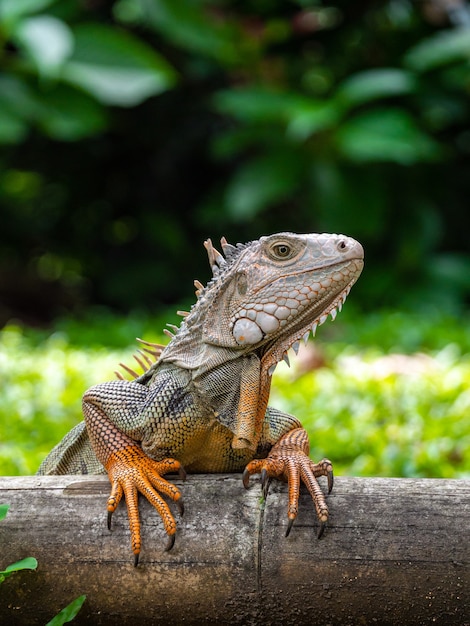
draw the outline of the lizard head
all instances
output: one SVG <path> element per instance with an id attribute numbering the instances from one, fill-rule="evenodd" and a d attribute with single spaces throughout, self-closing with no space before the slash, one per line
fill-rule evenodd
<path id="1" fill-rule="evenodd" d="M 362 270 L 364 254 L 362 246 L 353 239 L 342 235 L 282 233 L 263 237 L 250 243 L 233 246 L 221 239 L 223 255 L 217 251 L 208 239 L 205 244 L 214 276 L 205 287 L 196 280 L 197 300 L 169 343 L 163 350 L 154 367 L 158 368 L 160 363 L 170 363 L 191 372 L 193 382 L 206 402 L 212 403 L 215 418 L 234 433 L 232 448 L 256 450 L 268 401 L 272 374 L 277 363 L 287 356 L 287 350 L 292 346 L 296 351 L 300 339 L 305 338 L 330 316 L 334 319 Z M 152 367 L 140 380 L 140 383 L 152 376 Z"/>
<path id="2" fill-rule="evenodd" d="M 229 245 L 225 239 L 221 240 L 223 254 L 217 251 L 209 239 L 205 243 L 214 277 L 205 287 L 196 280 L 198 299 L 162 355 L 165 360 L 174 360 L 189 368 L 207 368 L 209 360 L 215 364 L 253 353 L 258 356 L 266 374 L 270 376 L 276 364 L 283 358 L 290 347 L 297 348 L 300 339 L 305 339 L 330 316 L 334 319 L 341 308 L 350 290 L 362 271 L 364 254 L 362 246 L 352 238 L 341 235 L 281 233 L 263 237 L 247 244 Z M 207 349 L 223 348 L 224 357 L 207 359 Z"/>
<path id="3" fill-rule="evenodd" d="M 362 271 L 364 254 L 362 246 L 352 238 L 341 235 L 319 234 L 300 235 L 289 233 L 282 233 L 264 237 L 241 248 L 232 248 L 222 239 L 222 248 L 226 255 L 226 259 L 214 249 L 210 240 L 205 244 L 214 273 L 214 292 L 204 325 L 204 342 L 249 352 L 255 351 L 270 369 L 280 360 L 291 346 L 297 349 L 300 338 L 306 340 L 311 332 L 315 333 L 317 326 L 325 322 L 329 314 L 334 319 L 341 308 L 352 286 Z"/>

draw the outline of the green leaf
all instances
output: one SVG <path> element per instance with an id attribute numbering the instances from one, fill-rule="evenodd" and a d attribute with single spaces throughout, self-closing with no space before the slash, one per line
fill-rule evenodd
<path id="1" fill-rule="evenodd" d="M 80 25 L 74 30 L 75 42 L 74 53 L 64 66 L 63 73 L 64 80 L 84 89 L 104 104 L 127 106 L 137 105 L 149 97 L 160 93 L 172 87 L 176 80 L 176 73 L 165 60 L 148 46 L 128 33 L 97 24 Z"/>
<path id="2" fill-rule="evenodd" d="M 14 39 L 19 46 L 25 50 L 28 56 L 37 68 L 40 74 L 47 76 L 55 77 L 63 64 L 72 52 L 74 43 L 72 32 L 64 22 L 52 16 L 43 15 L 22 20 L 14 33 Z"/>
<path id="3" fill-rule="evenodd" d="M 470 30 L 466 28 L 443 31 L 422 41 L 408 51 L 404 59 L 406 65 L 416 71 L 423 72 L 431 70 L 454 62 L 470 60 Z"/>
<path id="4" fill-rule="evenodd" d="M 234 42 L 235 36 L 230 27 L 217 21 L 198 3 L 188 2 L 188 0 L 160 0 L 156 2 L 149 2 L 145 0 L 138 0 L 142 9 L 142 13 L 148 17 L 148 21 L 154 29 L 171 42 L 184 49 L 228 62 L 237 60 L 237 52 Z"/>
<path id="5" fill-rule="evenodd" d="M 299 164 L 293 155 L 276 153 L 264 155 L 249 161 L 239 168 L 229 184 L 226 194 L 226 202 L 229 213 L 238 221 L 250 219 L 259 212 L 274 203 L 282 200 L 294 190 L 299 182 Z"/>
<path id="6" fill-rule="evenodd" d="M 38 125 L 45 134 L 55 139 L 70 141 L 74 141 L 94 135 L 104 129 L 107 123 L 107 115 L 105 109 L 90 96 L 66 85 L 58 85 L 55 89 L 38 95 Z"/>
<path id="7" fill-rule="evenodd" d="M 55 139 L 73 141 L 94 135 L 104 129 L 107 123 L 106 111 L 95 99 L 71 86 L 59 84 L 52 89 L 33 92 L 29 85 L 17 77 L 0 75 L 0 143 L 15 143 L 23 140 L 30 126 L 34 125 L 39 127 L 43 133 Z"/>
<path id="8" fill-rule="evenodd" d="M 324 101 L 306 97 L 295 93 L 277 92 L 271 90 L 256 88 L 237 90 L 226 90 L 218 92 L 213 100 L 218 111 L 230 115 L 243 122 L 249 122 L 255 124 L 287 124 L 287 137 L 298 141 L 302 141 L 314 133 L 329 128 L 337 122 L 341 113 L 340 109 L 334 101 Z"/>
<path id="9" fill-rule="evenodd" d="M 12 26 L 24 16 L 41 11 L 56 2 L 56 0 L 1 0 L 0 5 L 0 23 L 2 23 L 8 32 Z"/>
<path id="10" fill-rule="evenodd" d="M 409 113 L 400 109 L 380 109 L 366 112 L 356 116 L 347 121 L 338 131 L 335 138 L 336 144 L 341 153 L 352 161 L 360 162 L 379 161 L 392 161 L 406 166 L 417 162 L 434 160 L 440 156 L 440 149 L 437 143 L 419 128 L 414 119 Z"/>
<path id="11" fill-rule="evenodd" d="M 63 609 L 53 618 L 45 626 L 60 626 L 73 620 L 77 615 L 86 599 L 86 595 L 81 595 L 73 601 Z"/>
<path id="12" fill-rule="evenodd" d="M 4 101 L 3 94 L 0 94 L 0 143 L 7 144 L 13 144 L 21 142 L 26 136 L 28 129 L 27 123 L 13 111 L 10 108 Z"/>
<path id="13" fill-rule="evenodd" d="M 5 575 L 9 575 L 14 572 L 24 570 L 34 570 L 37 568 L 38 564 L 37 560 L 32 557 L 27 557 L 10 565 L 5 568 L 5 569 L 2 573 Z"/>
<path id="14" fill-rule="evenodd" d="M 0 99 L 9 110 L 16 115 L 27 120 L 33 119 L 37 111 L 36 95 L 25 81 L 21 77 L 7 74 L 0 74 Z"/>
<path id="15" fill-rule="evenodd" d="M 378 99 L 407 94 L 414 92 L 417 86 L 416 78 L 413 74 L 405 70 L 389 68 L 381 68 L 358 73 L 351 76 L 340 84 L 336 92 L 336 98 L 348 107 L 360 105 Z"/>
<path id="16" fill-rule="evenodd" d="M 35 117 L 37 110 L 37 102 L 34 94 L 23 79 L 16 76 L 0 74 L 0 143 L 9 144 L 19 143 L 24 140 L 28 132 L 30 126 Z"/>
<path id="17" fill-rule="evenodd" d="M 10 507 L 10 505 L 6 504 L 1 504 L 0 507 L 0 520 L 2 520 L 5 518 Z"/>
<path id="18" fill-rule="evenodd" d="M 288 116 L 288 111 L 292 105 L 292 98 L 290 94 L 265 90 L 257 88 L 245 88 L 247 89 L 219 91 L 214 98 L 214 102 L 217 110 L 223 113 L 228 114 L 242 121 L 258 123 L 259 122 L 284 122 Z"/>
<path id="19" fill-rule="evenodd" d="M 314 134 L 328 129 L 335 125 L 339 120 L 341 115 L 341 110 L 334 101 L 318 101 L 306 99 L 296 107 L 291 107 L 290 119 L 287 128 L 287 136 L 298 141 L 303 141 Z"/>

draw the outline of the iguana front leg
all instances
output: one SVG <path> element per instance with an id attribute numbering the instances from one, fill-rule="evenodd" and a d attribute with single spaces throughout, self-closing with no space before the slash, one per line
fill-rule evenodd
<path id="1" fill-rule="evenodd" d="M 323 493 L 317 480 L 321 476 L 327 476 L 329 494 L 332 490 L 333 484 L 333 471 L 331 462 L 326 458 L 315 464 L 309 457 L 309 441 L 307 432 L 303 428 L 297 427 L 282 435 L 273 447 L 265 459 L 251 461 L 246 467 L 243 474 L 243 482 L 246 489 L 249 484 L 249 479 L 252 474 L 261 473 L 263 494 L 266 499 L 271 478 L 276 478 L 288 482 L 288 524 L 286 532 L 286 538 L 288 536 L 298 512 L 298 501 L 301 481 L 305 484 L 313 500 L 320 523 L 318 538 L 322 535 L 328 519 L 328 510 Z"/>
<path id="2" fill-rule="evenodd" d="M 177 460 L 170 458 L 156 461 L 148 457 L 137 442 L 142 438 L 139 426 L 139 416 L 148 396 L 148 388 L 125 380 L 93 386 L 83 397 L 83 411 L 90 439 L 97 457 L 106 469 L 111 483 L 111 493 L 107 501 L 108 519 L 108 528 L 111 523 L 111 517 L 124 494 L 128 512 L 132 549 L 135 556 L 134 564 L 137 566 L 141 547 L 140 519 L 138 509 L 138 492 L 142 493 L 157 510 L 161 517 L 168 537 L 166 550 L 171 549 L 174 543 L 176 528 L 176 522 L 167 504 L 159 493 L 164 494 L 176 502 L 182 515 L 183 509 L 180 489 L 161 477 L 168 472 L 178 472 L 184 478 L 184 471 Z"/>

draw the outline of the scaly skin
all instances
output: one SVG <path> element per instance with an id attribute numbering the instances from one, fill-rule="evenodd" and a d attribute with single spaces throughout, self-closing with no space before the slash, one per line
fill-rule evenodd
<path id="1" fill-rule="evenodd" d="M 297 515 L 300 482 L 306 485 L 314 502 L 322 533 L 328 518 L 328 508 L 316 478 L 327 475 L 329 491 L 334 483 L 331 461 L 312 462 L 309 458 L 308 436 L 297 419 L 268 406 L 272 375 L 276 364 L 285 357 L 289 348 L 298 349 L 298 342 L 324 322 L 330 313 L 333 320 L 363 268 L 363 249 L 355 240 L 339 235 L 298 235 L 281 232 L 244 245 L 231 246 L 222 238 L 223 257 L 208 240 L 205 244 L 214 276 L 206 287 L 196 282 L 198 299 L 166 347 L 147 344 L 147 349 L 157 361 L 137 359 L 147 370 L 133 381 L 121 380 L 97 385 L 86 392 L 83 399 L 84 423 L 77 425 L 42 463 L 39 474 L 107 472 L 111 483 L 111 494 L 108 500 L 108 524 L 123 494 L 127 503 L 132 547 L 137 565 L 141 547 L 138 492 L 144 494 L 161 516 L 168 537 L 167 550 L 173 546 L 177 524 L 161 493 L 183 510 L 180 490 L 162 477 L 168 472 L 213 472 L 244 471 L 243 482 L 247 488 L 251 474 L 261 473 L 265 496 L 272 477 L 288 481 L 288 534 Z"/>
<path id="2" fill-rule="evenodd" d="M 307 432 L 302 428 L 296 428 L 284 434 L 273 447 L 266 459 L 254 460 L 247 465 L 243 473 L 243 481 L 245 488 L 248 488 L 250 475 L 261 472 L 264 497 L 266 498 L 270 479 L 274 477 L 288 482 L 288 526 L 286 532 L 286 537 L 288 536 L 298 511 L 298 504 L 300 485 L 300 479 L 305 484 L 314 502 L 318 518 L 321 524 L 318 537 L 322 535 L 325 526 L 328 519 L 328 509 L 322 492 L 316 479 L 321 476 L 326 476 L 328 480 L 328 494 L 333 488 L 333 471 L 331 462 L 326 459 L 314 464 L 309 457 L 309 442 Z"/>

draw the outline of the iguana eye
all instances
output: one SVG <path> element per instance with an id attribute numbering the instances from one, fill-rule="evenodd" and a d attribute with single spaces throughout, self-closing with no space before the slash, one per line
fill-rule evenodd
<path id="1" fill-rule="evenodd" d="M 266 243 L 265 252 L 270 259 L 276 262 L 287 262 L 294 261 L 305 247 L 305 243 L 301 240 L 292 240 L 288 237 L 284 238 L 270 237 Z"/>
<path id="2" fill-rule="evenodd" d="M 280 259 L 285 259 L 289 257 L 291 252 L 291 247 L 286 243 L 281 243 L 274 245 L 272 249 L 275 256 Z"/>

